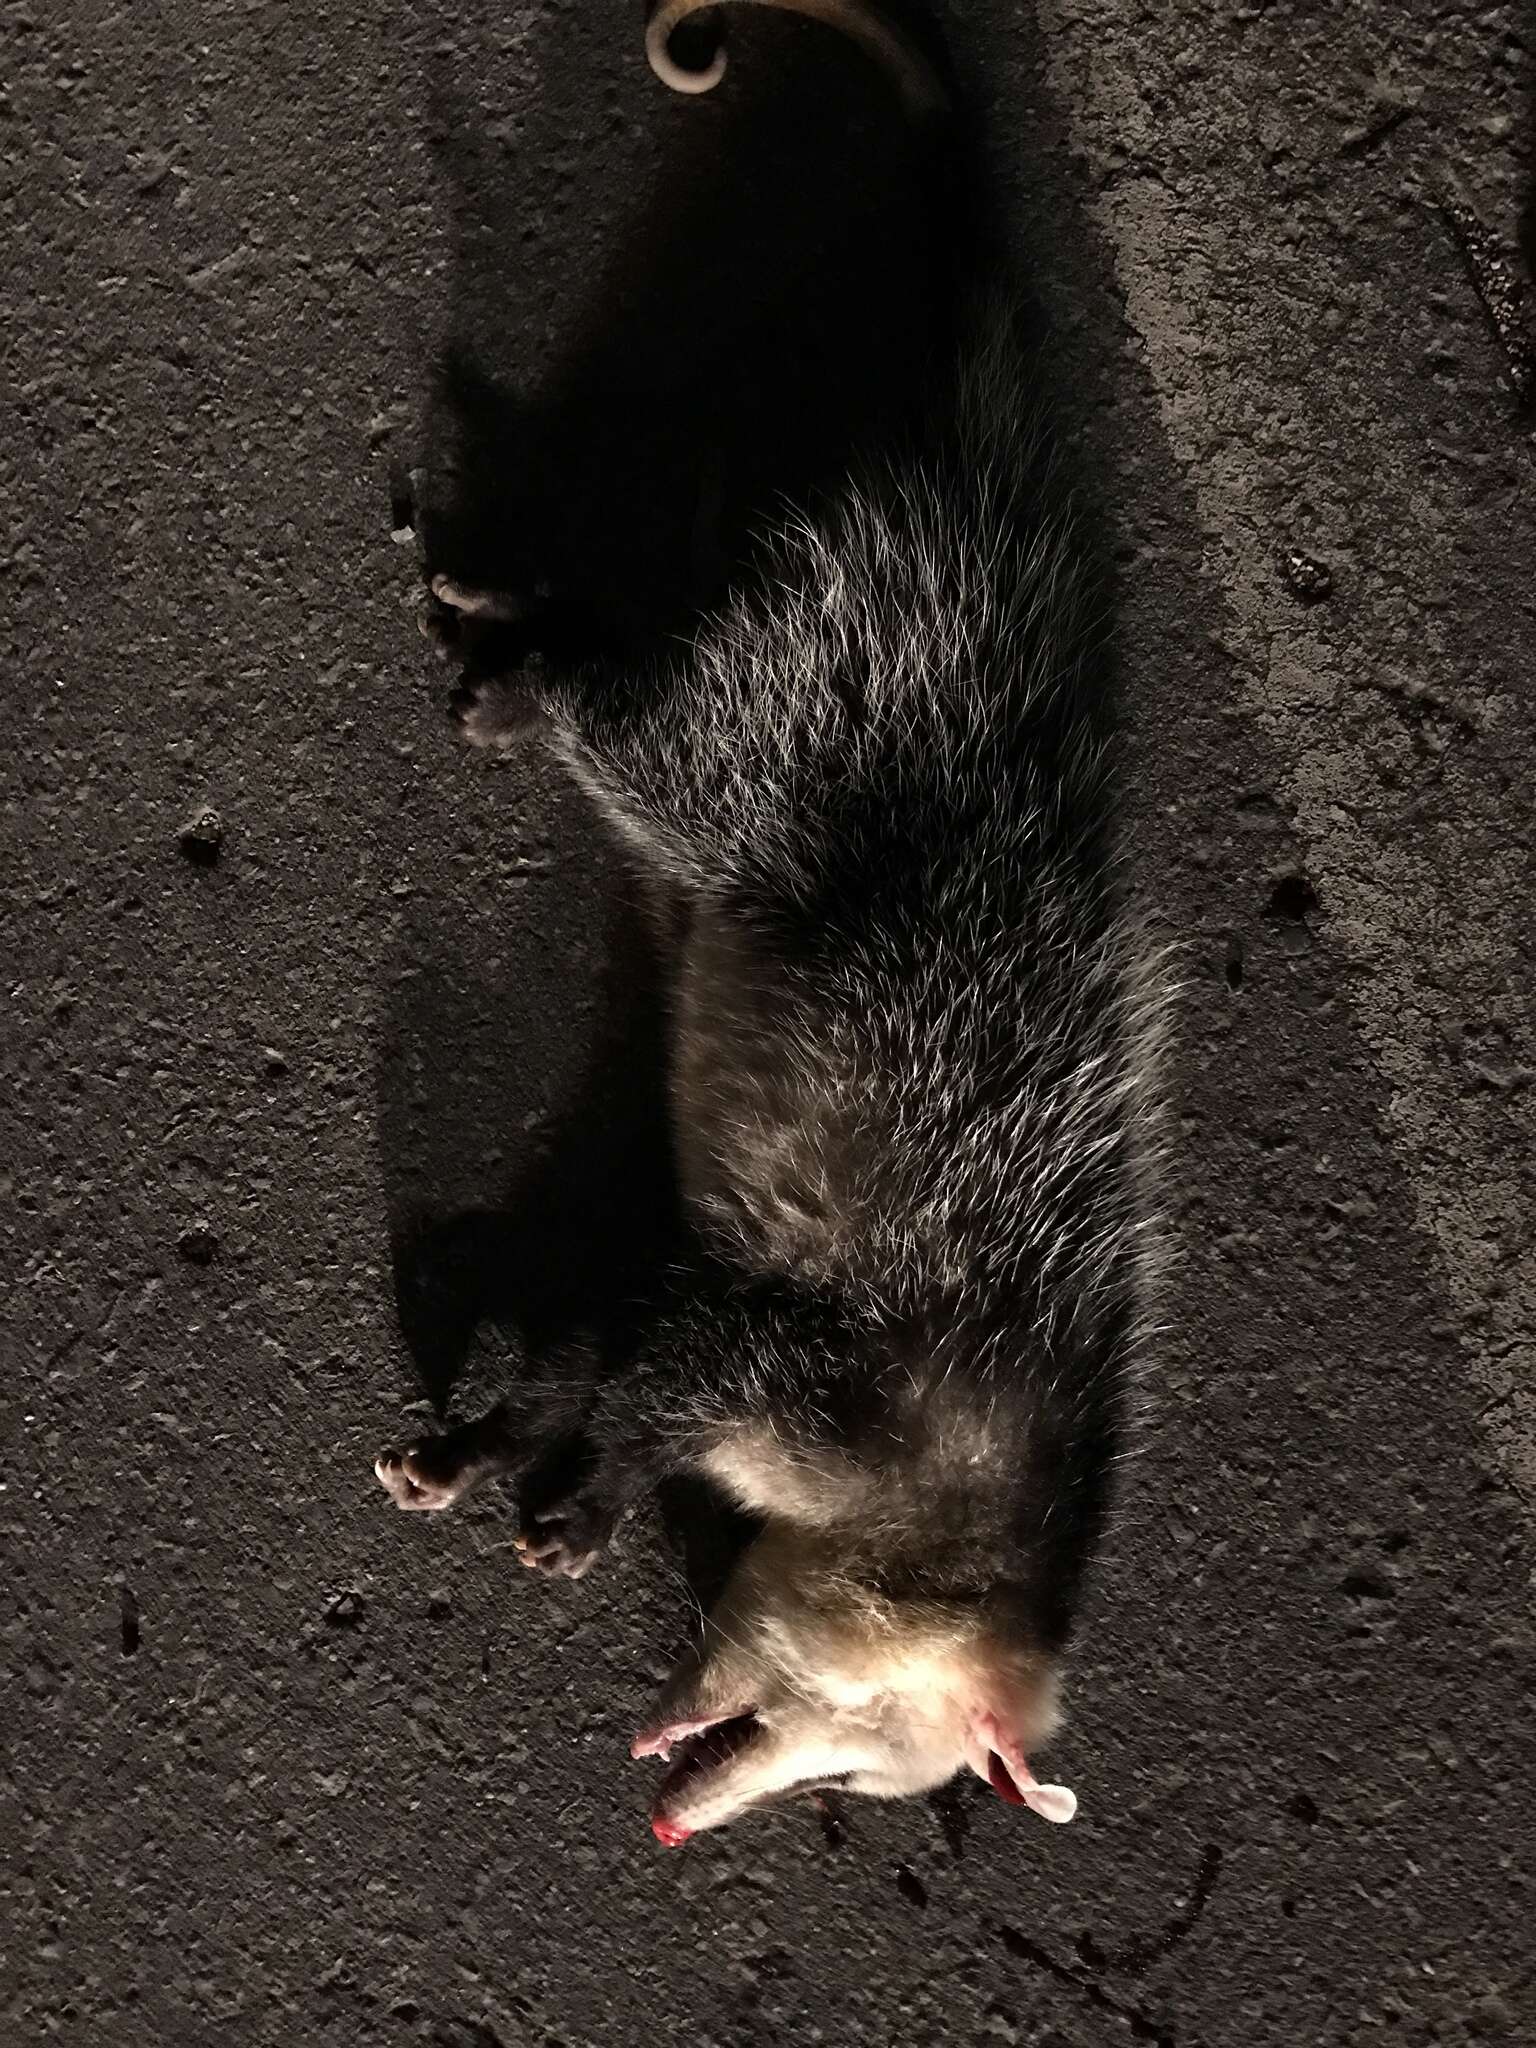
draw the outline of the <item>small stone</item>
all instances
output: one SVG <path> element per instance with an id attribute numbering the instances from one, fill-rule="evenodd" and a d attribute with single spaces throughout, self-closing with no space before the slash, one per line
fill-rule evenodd
<path id="1" fill-rule="evenodd" d="M 1304 603 L 1311 604 L 1326 600 L 1333 592 L 1333 574 L 1326 564 L 1298 550 L 1288 549 L 1282 553 L 1281 564 L 1286 583 L 1294 595 Z"/>
<path id="2" fill-rule="evenodd" d="M 179 835 L 178 843 L 181 852 L 194 866 L 214 866 L 219 859 L 224 838 L 224 827 L 216 811 L 209 807 L 204 807 L 188 822 Z"/>
<path id="3" fill-rule="evenodd" d="M 1478 2038 L 1503 2038 L 1513 2033 L 1515 2024 L 1514 2015 L 1508 2003 L 1496 1993 L 1488 1993 L 1474 2000 L 1467 2016 L 1468 2029 Z"/>
<path id="4" fill-rule="evenodd" d="M 181 1234 L 176 1246 L 181 1257 L 189 1263 L 201 1267 L 206 1267 L 212 1263 L 219 1250 L 219 1239 L 206 1223 L 200 1222 Z"/>

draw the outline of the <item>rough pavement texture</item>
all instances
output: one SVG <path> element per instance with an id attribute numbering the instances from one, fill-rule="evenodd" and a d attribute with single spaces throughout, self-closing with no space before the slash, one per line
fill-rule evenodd
<path id="1" fill-rule="evenodd" d="M 574 799 L 536 759 L 491 765 L 459 749 L 413 626 L 415 552 L 390 542 L 405 470 L 441 462 L 427 396 L 446 340 L 519 390 L 689 282 L 739 314 L 799 250 L 810 296 L 836 297 L 838 220 L 867 223 L 898 140 L 878 85 L 815 28 L 743 22 L 732 77 L 708 103 L 671 100 L 648 77 L 631 5 L 75 5 L 0 9 L 0 226 L 9 263 L 0 391 L 0 608 L 12 720 L 5 776 L 5 1539 L 0 1949 L 5 2043 L 735 2043 L 1118 2042 L 1215 2048 L 1536 2039 L 1531 1546 L 1536 1487 L 1531 838 L 1536 509 L 1520 223 L 1529 223 L 1533 26 L 1515 7 L 1437 7 L 953 0 L 946 32 L 987 128 L 1011 237 L 1056 317 L 1055 369 L 1118 578 L 1137 884 L 1187 950 L 1173 1179 L 1183 1243 L 1148 1441 L 1101 1575 L 1052 1769 L 1083 1796 L 1071 1829 L 1023 1823 L 977 1785 L 938 1807 L 856 1808 L 836 1843 L 807 1807 L 662 1853 L 626 1741 L 690 1620 L 681 1552 L 651 1517 L 579 1588 L 523 1582 L 498 1498 L 439 1522 L 393 1514 L 370 1476 L 374 1448 L 421 1424 L 423 1392 L 469 1407 L 521 1339 L 454 1289 L 519 1220 L 570 1262 L 550 1161 L 612 1140 L 626 1160 L 593 1200 L 616 1238 L 654 1110 L 654 1018 L 616 867 Z M 647 576 L 679 543 L 631 502 L 710 382 L 708 333 L 674 324 L 651 354 L 585 373 L 587 433 L 539 513 L 564 548 L 622 555 Z M 675 235 L 666 290 L 651 259 L 734 149 L 712 234 Z M 836 389 L 860 367 L 806 345 L 784 375 Z"/>

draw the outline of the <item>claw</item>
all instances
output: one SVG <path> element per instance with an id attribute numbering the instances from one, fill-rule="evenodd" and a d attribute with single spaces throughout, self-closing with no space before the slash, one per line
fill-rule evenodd
<path id="1" fill-rule="evenodd" d="M 464 585 L 443 573 L 432 577 L 429 585 L 432 595 L 449 608 L 464 615 L 495 622 L 512 622 L 522 616 L 523 607 L 517 599 L 507 594 Z"/>

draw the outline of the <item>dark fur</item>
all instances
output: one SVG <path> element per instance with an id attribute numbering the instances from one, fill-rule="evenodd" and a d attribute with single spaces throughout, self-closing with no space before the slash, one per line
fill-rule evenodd
<path id="1" fill-rule="evenodd" d="M 1002 1581 L 1028 1590 L 1034 1628 L 1051 1644 L 1063 1637 L 1121 1426 L 1150 1241 L 1141 1179 L 1158 977 L 1118 906 L 1110 850 L 1105 714 L 1068 512 L 1006 317 L 992 309 L 968 337 L 952 390 L 910 450 L 867 468 L 825 520 L 780 535 L 770 576 L 701 630 L 692 654 L 630 672 L 600 661 L 482 686 L 470 726 L 481 743 L 504 744 L 526 728 L 530 689 L 559 750 L 684 917 L 675 1066 L 686 1189 L 707 1255 L 676 1289 L 631 1372 L 604 1394 L 592 1423 L 597 1460 L 567 1527 L 576 1551 L 600 1545 L 630 1503 L 678 1465 L 699 1462 L 742 1422 L 767 1421 L 786 1446 L 849 1459 L 872 1573 L 977 1592 Z M 972 1436 L 958 1472 L 947 1446 L 957 1431 Z"/>

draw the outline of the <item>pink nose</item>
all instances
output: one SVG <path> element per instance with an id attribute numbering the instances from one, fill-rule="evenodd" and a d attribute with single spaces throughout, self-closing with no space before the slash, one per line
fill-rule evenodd
<path id="1" fill-rule="evenodd" d="M 652 1821 L 652 1828 L 655 1838 L 665 1846 L 679 1846 L 689 1839 L 693 1830 L 681 1823 L 663 1816 L 655 1816 Z"/>

